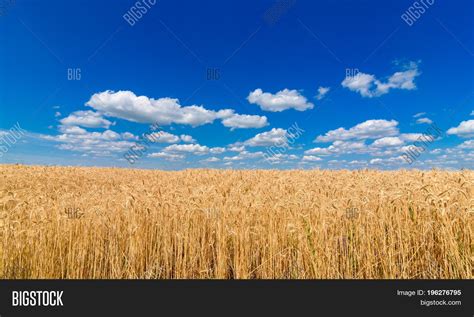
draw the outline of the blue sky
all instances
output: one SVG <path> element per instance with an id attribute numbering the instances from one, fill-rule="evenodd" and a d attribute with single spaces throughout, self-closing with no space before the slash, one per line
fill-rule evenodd
<path id="1" fill-rule="evenodd" d="M 327 168 L 331 169 L 474 168 L 473 21 L 473 1 L 300 1 L 122 1 L 4 1 L 0 23 L 0 163 L 47 164 L 172 169 L 195 168 Z M 131 165 L 124 157 L 131 147 L 139 154 Z M 23 129 L 19 137 L 11 137 L 15 124 Z M 412 153 L 412 164 L 403 156 Z M 443 132 L 433 136 L 434 127 Z"/>

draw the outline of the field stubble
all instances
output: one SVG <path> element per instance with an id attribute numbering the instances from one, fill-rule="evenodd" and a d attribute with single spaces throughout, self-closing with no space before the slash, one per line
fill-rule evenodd
<path id="1" fill-rule="evenodd" d="M 160 171 L 104 168 L 48 167 L 36 166 L 0 165 L 0 278 L 117 278 L 223 278 L 299 278 L 469 278 L 473 278 L 473 261 L 474 171 L 466 170 L 457 172 L 433 171 L 294 171 L 257 170 L 253 171 L 209 170 Z"/>

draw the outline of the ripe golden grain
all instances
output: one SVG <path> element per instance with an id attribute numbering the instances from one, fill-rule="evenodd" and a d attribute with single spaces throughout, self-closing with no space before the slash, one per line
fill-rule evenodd
<path id="1" fill-rule="evenodd" d="M 224 278 L 429 278 L 473 278 L 473 201 L 474 171 L 466 170 L 457 172 L 437 171 L 401 171 L 385 172 L 370 170 L 358 171 L 188 170 L 174 172 L 124 169 L 0 165 L 0 278 Z"/>

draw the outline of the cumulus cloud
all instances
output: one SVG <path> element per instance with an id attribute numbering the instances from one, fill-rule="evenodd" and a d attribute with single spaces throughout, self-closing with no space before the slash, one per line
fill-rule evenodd
<path id="1" fill-rule="evenodd" d="M 156 132 L 146 135 L 149 141 L 156 143 L 176 143 L 180 141 L 180 137 L 164 131 L 158 131 L 160 132 Z"/>
<path id="2" fill-rule="evenodd" d="M 163 152 L 168 153 L 188 153 L 198 155 L 204 155 L 210 153 L 215 154 L 219 154 L 225 152 L 225 148 L 220 147 L 216 147 L 210 148 L 206 146 L 197 144 L 173 144 L 163 149 Z"/>
<path id="3" fill-rule="evenodd" d="M 299 157 L 293 154 L 287 154 L 277 153 L 279 154 L 267 155 L 269 154 L 264 154 L 264 161 L 271 164 L 278 164 L 287 163 L 291 160 L 297 160 L 298 158 Z"/>
<path id="4" fill-rule="evenodd" d="M 425 117 L 421 118 L 420 118 L 416 120 L 416 123 L 419 124 L 431 124 L 434 122 L 430 119 Z"/>
<path id="5" fill-rule="evenodd" d="M 262 89 L 256 89 L 248 95 L 247 100 L 252 104 L 257 104 L 262 110 L 274 112 L 280 112 L 289 109 L 294 109 L 298 111 L 303 111 L 314 108 L 314 105 L 312 103 L 308 102 L 307 98 L 303 96 L 296 90 L 284 89 L 274 94 L 267 92 L 263 92 Z"/>
<path id="6" fill-rule="evenodd" d="M 417 149 L 421 152 L 425 150 L 421 148 L 417 148 L 413 145 L 406 145 L 417 141 L 424 135 L 420 133 L 399 133 L 398 122 L 394 120 L 389 121 L 377 119 L 378 120 L 368 120 L 348 129 L 342 127 L 337 129 L 328 131 L 327 133 L 316 138 L 315 142 L 332 142 L 328 147 L 317 147 L 305 150 L 304 155 L 325 156 L 338 156 L 351 154 L 368 155 L 378 157 L 386 157 L 400 155 L 409 150 Z M 383 166 L 389 163 L 395 163 L 396 159 L 389 160 L 382 158 L 373 162 L 383 162 Z"/>
<path id="7" fill-rule="evenodd" d="M 212 123 L 217 119 L 222 119 L 224 126 L 234 128 L 249 128 L 260 127 L 268 124 L 266 117 L 240 115 L 234 113 L 233 109 L 225 109 L 217 111 L 207 109 L 202 106 L 193 105 L 191 106 L 184 106 L 180 105 L 179 100 L 174 98 L 162 98 L 156 99 L 145 96 L 138 96 L 130 91 L 106 91 L 94 94 L 86 104 L 94 109 L 103 113 L 107 116 L 119 118 L 133 122 L 144 123 L 152 123 L 160 125 L 180 124 L 193 126 L 194 127 Z"/>
<path id="8" fill-rule="evenodd" d="M 136 143 L 128 141 L 126 141 L 124 135 L 111 130 L 106 130 L 102 132 L 90 132 L 76 126 L 60 126 L 59 130 L 62 134 L 56 136 L 42 135 L 41 138 L 51 141 L 61 143 L 57 146 L 59 149 L 86 153 L 96 156 L 110 156 L 112 153 L 123 152 L 127 150 Z"/>
<path id="9" fill-rule="evenodd" d="M 181 137 L 180 138 L 183 142 L 188 143 L 195 143 L 196 141 L 192 136 L 183 134 L 179 136 Z"/>
<path id="10" fill-rule="evenodd" d="M 205 163 L 210 163 L 222 161 L 219 158 L 215 157 L 209 157 L 209 158 L 199 161 Z"/>
<path id="11" fill-rule="evenodd" d="M 239 155 L 231 156 L 227 156 L 222 159 L 225 161 L 238 161 L 247 159 L 251 159 L 260 158 L 264 157 L 264 153 L 260 151 L 256 152 L 243 151 L 238 154 Z"/>
<path id="12" fill-rule="evenodd" d="M 229 127 L 232 130 L 239 128 L 260 128 L 268 125 L 267 117 L 263 116 L 253 115 L 245 115 L 233 114 L 228 117 L 222 118 L 222 123 L 225 127 Z"/>
<path id="13" fill-rule="evenodd" d="M 228 151 L 237 152 L 241 152 L 245 150 L 245 146 L 241 145 L 229 145 L 228 147 Z"/>
<path id="14" fill-rule="evenodd" d="M 320 157 L 308 155 L 304 155 L 306 156 L 303 156 L 302 160 L 305 161 L 310 161 L 312 162 L 317 161 L 321 161 L 322 159 Z"/>
<path id="15" fill-rule="evenodd" d="M 380 158 L 371 159 L 369 163 L 373 165 L 398 165 L 403 163 L 406 162 L 401 155 L 397 157 L 393 157 L 384 159 Z"/>
<path id="16" fill-rule="evenodd" d="M 313 155 L 329 155 L 334 154 L 332 151 L 327 148 L 317 147 L 305 151 L 304 153 L 306 154 Z"/>
<path id="17" fill-rule="evenodd" d="M 353 160 L 348 163 L 350 165 L 366 165 L 367 163 L 366 161 L 358 160 Z"/>
<path id="18" fill-rule="evenodd" d="M 458 148 L 465 149 L 474 149 L 474 139 L 472 140 L 468 140 L 457 146 Z"/>
<path id="19" fill-rule="evenodd" d="M 147 156 L 153 158 L 162 158 L 168 161 L 174 161 L 184 159 L 184 155 L 169 153 L 161 152 L 157 152 L 155 153 L 151 153 Z"/>
<path id="20" fill-rule="evenodd" d="M 73 135 L 81 134 L 85 134 L 89 133 L 84 129 L 76 126 L 67 126 L 60 125 L 59 128 L 58 128 L 61 133 L 68 134 L 75 134 Z"/>
<path id="21" fill-rule="evenodd" d="M 349 76 L 345 78 L 341 84 L 343 87 L 347 88 L 352 91 L 355 91 L 359 93 L 364 97 L 374 97 L 374 92 L 370 90 L 373 89 L 374 83 L 376 79 L 374 75 L 367 74 L 363 73 L 359 73 L 354 76 Z"/>
<path id="22" fill-rule="evenodd" d="M 340 128 L 335 130 L 331 130 L 323 136 L 319 136 L 316 140 L 320 142 L 332 142 L 328 147 L 316 147 L 305 151 L 304 155 L 329 156 L 337 156 L 349 154 L 368 154 L 372 156 L 391 156 L 402 153 L 409 148 L 404 145 L 408 142 L 418 141 L 418 138 L 423 134 L 415 133 L 410 133 L 400 134 L 397 127 L 398 122 L 394 121 L 378 120 L 368 120 L 349 129 Z M 367 140 L 375 139 L 372 143 L 367 144 Z"/>
<path id="23" fill-rule="evenodd" d="M 367 121 L 360 123 L 353 127 L 347 130 L 343 127 L 333 130 L 329 131 L 324 135 L 318 136 L 315 141 L 318 142 L 331 142 L 339 140 L 362 139 L 375 139 L 390 136 L 398 135 L 399 131 L 397 127 L 398 122 L 394 120 L 367 120 Z"/>
<path id="24" fill-rule="evenodd" d="M 320 86 L 318 89 L 318 95 L 315 97 L 319 100 L 323 99 L 326 94 L 330 91 L 330 87 L 324 87 Z"/>
<path id="25" fill-rule="evenodd" d="M 162 151 L 167 152 L 181 152 L 190 153 L 198 155 L 203 155 L 209 153 L 209 147 L 197 144 L 174 144 L 169 146 L 168 146 Z"/>
<path id="26" fill-rule="evenodd" d="M 122 138 L 128 140 L 138 140 L 139 138 L 133 134 L 129 132 L 123 132 L 125 133 L 121 133 Z"/>
<path id="27" fill-rule="evenodd" d="M 386 137 L 375 140 L 371 145 L 376 148 L 389 147 L 400 146 L 404 144 L 404 140 L 403 142 L 399 137 Z"/>
<path id="28" fill-rule="evenodd" d="M 311 149 L 305 151 L 304 153 L 310 155 L 324 155 L 322 156 L 330 155 L 334 155 L 347 154 L 356 153 L 360 154 L 365 153 L 369 150 L 366 145 L 363 141 L 344 141 L 336 140 L 329 146 L 325 148 L 318 147 Z"/>
<path id="29" fill-rule="evenodd" d="M 181 107 L 178 99 L 166 98 L 155 99 L 144 96 L 136 96 L 132 91 L 106 91 L 94 94 L 86 104 L 91 107 L 106 114 L 108 116 L 124 119 L 130 121 L 142 123 L 156 123 L 160 125 L 168 125 L 173 123 L 186 124 L 196 126 L 208 123 L 212 123 L 216 118 L 216 112 L 204 108 L 200 106 Z"/>
<path id="30" fill-rule="evenodd" d="M 375 75 L 363 73 L 359 73 L 354 76 L 348 76 L 342 81 L 341 85 L 346 88 L 352 91 L 357 92 L 364 97 L 377 97 L 388 93 L 392 89 L 412 90 L 417 88 L 414 81 L 416 77 L 420 75 L 420 71 L 418 69 L 418 63 L 414 62 L 411 62 L 405 66 L 403 71 L 394 72 L 386 81 L 382 81 L 376 78 Z"/>
<path id="31" fill-rule="evenodd" d="M 386 146 L 378 146 L 378 147 L 373 144 L 369 145 L 369 149 L 368 153 L 372 156 L 392 156 L 397 154 L 401 154 L 412 151 L 416 151 L 421 152 L 425 151 L 425 149 L 414 145 L 396 145 L 390 146 L 388 142 Z"/>
<path id="32" fill-rule="evenodd" d="M 225 152 L 225 148 L 221 147 L 212 147 L 214 148 L 210 148 L 209 151 L 210 153 L 215 154 L 220 154 Z"/>
<path id="33" fill-rule="evenodd" d="M 421 137 L 424 135 L 420 133 L 403 133 L 399 135 L 399 138 L 404 141 L 407 141 L 412 142 L 416 141 Z"/>
<path id="34" fill-rule="evenodd" d="M 339 141 L 334 141 L 332 145 L 328 147 L 329 150 L 333 152 L 340 153 L 365 153 L 367 149 L 367 148 L 366 144 L 362 141 L 341 141 L 337 140 Z"/>
<path id="35" fill-rule="evenodd" d="M 60 124 L 67 126 L 79 126 L 91 128 L 109 128 L 112 124 L 108 119 L 103 118 L 101 114 L 93 111 L 88 110 L 86 111 L 77 111 L 72 113 L 68 116 L 60 120 Z M 55 115 L 60 114 L 58 111 Z"/>
<path id="36" fill-rule="evenodd" d="M 252 138 L 244 142 L 244 145 L 255 147 L 260 146 L 282 146 L 287 145 L 288 141 L 287 135 L 287 131 L 284 129 L 278 128 L 274 128 L 269 131 L 257 134 Z"/>
<path id="37" fill-rule="evenodd" d="M 447 134 L 452 135 L 456 135 L 460 137 L 466 138 L 474 136 L 474 120 L 468 120 L 466 121 L 462 121 L 457 127 L 453 127 L 449 129 L 448 128 Z"/>

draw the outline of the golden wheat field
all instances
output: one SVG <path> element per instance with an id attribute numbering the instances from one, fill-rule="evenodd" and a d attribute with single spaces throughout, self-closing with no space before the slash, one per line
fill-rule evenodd
<path id="1" fill-rule="evenodd" d="M 405 278 L 456 278 L 471 279 L 473 275 L 474 172 L 467 170 L 456 172 L 436 171 L 350 171 L 204 170 L 164 171 L 109 168 L 45 167 L 40 166 L 0 165 L 0 278 L 15 279 L 28 278 L 122 279 L 199 278 L 276 279 Z"/>

